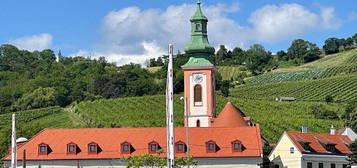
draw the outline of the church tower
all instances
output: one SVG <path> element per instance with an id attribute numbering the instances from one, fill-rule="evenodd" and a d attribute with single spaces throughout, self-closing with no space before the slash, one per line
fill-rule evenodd
<path id="1" fill-rule="evenodd" d="M 187 118 L 184 126 L 193 127 L 210 127 L 215 116 L 215 96 L 214 92 L 215 88 L 214 69 L 214 65 L 208 60 L 209 55 L 214 54 L 215 50 L 208 42 L 207 31 L 207 24 L 208 20 L 203 14 L 201 8 L 201 4 L 198 0 L 195 14 L 190 18 L 191 26 L 191 39 L 189 43 L 185 46 L 185 53 L 189 55 L 190 57 L 187 63 L 182 66 L 184 73 L 184 85 L 185 107 L 185 114 Z"/>

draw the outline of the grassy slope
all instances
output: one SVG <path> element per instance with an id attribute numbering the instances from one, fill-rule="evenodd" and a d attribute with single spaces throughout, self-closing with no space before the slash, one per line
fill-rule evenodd
<path id="1" fill-rule="evenodd" d="M 324 56 L 324 57 L 320 59 L 300 66 L 284 68 L 280 68 L 273 71 L 273 73 L 282 72 L 299 71 L 312 69 L 317 68 L 326 68 L 338 66 L 343 66 L 347 64 L 354 63 L 356 63 L 357 61 L 356 57 L 357 53 L 357 48 L 352 50 L 351 50 L 334 54 Z"/>
<path id="2" fill-rule="evenodd" d="M 154 96 L 150 96 L 126 98 L 121 98 L 106 100 L 100 100 L 92 102 L 80 102 L 75 108 L 75 113 L 81 116 L 82 120 L 86 121 L 91 128 L 100 125 L 107 127 L 115 126 L 124 127 L 160 127 L 165 126 L 165 99 L 163 95 L 158 95 Z M 307 125 L 311 131 L 318 132 L 327 132 L 331 124 L 338 126 L 342 126 L 344 122 L 336 120 L 324 120 L 316 119 L 309 113 L 310 109 L 309 108 L 313 103 L 300 102 L 290 103 L 273 102 L 252 100 L 245 100 L 234 98 L 229 99 L 222 97 L 217 97 L 217 112 L 221 111 L 227 101 L 231 101 L 248 115 L 252 117 L 254 121 L 261 124 L 263 135 L 274 143 L 284 130 L 299 130 L 300 126 Z M 183 125 L 183 102 L 179 100 L 179 96 L 175 96 L 175 123 L 178 127 Z M 337 109 L 336 105 L 329 105 L 330 108 Z"/>
<path id="3" fill-rule="evenodd" d="M 334 97 L 334 100 L 343 101 L 348 101 L 355 100 L 357 96 L 357 49 L 352 50 L 335 54 L 326 56 L 319 60 L 296 67 L 284 68 L 276 70 L 273 72 L 261 75 L 248 79 L 245 86 L 240 86 L 231 90 L 231 95 L 235 97 L 250 99 L 273 100 L 277 97 L 286 96 L 296 97 L 298 100 L 311 101 L 323 101 L 326 96 L 330 95 Z"/>
<path id="4" fill-rule="evenodd" d="M 299 66 L 295 67 L 285 68 L 281 68 L 276 70 L 272 72 L 257 76 L 246 79 L 246 85 L 262 85 L 268 83 L 276 83 L 296 81 L 310 80 L 327 78 L 337 76 L 348 74 L 357 73 L 357 49 L 343 52 L 337 54 L 325 56 L 325 57 L 316 61 Z"/>
<path id="5" fill-rule="evenodd" d="M 242 86 L 231 89 L 231 95 L 235 97 L 243 98 L 248 99 L 273 100 L 277 97 L 285 97 L 285 96 L 298 98 L 296 100 L 311 101 L 323 101 L 327 95 L 333 96 L 335 101 L 349 101 L 357 99 L 357 74 L 353 75 L 346 75 L 316 80 L 301 81 L 295 82 L 276 83 L 261 85 Z"/>
<path id="6" fill-rule="evenodd" d="M 223 80 L 231 80 L 231 78 L 235 77 L 235 76 L 237 73 L 242 71 L 242 67 L 236 66 L 219 66 L 217 69 L 218 71 L 221 75 Z"/>
<path id="7" fill-rule="evenodd" d="M 17 137 L 24 137 L 29 138 L 31 137 L 40 131 L 45 128 L 70 128 L 78 126 L 74 124 L 67 112 L 65 112 L 62 108 L 58 107 L 48 107 L 50 108 L 45 108 L 33 110 L 23 111 L 16 112 L 17 124 Z M 11 114 L 2 114 L 0 117 L 0 157 L 5 155 L 7 153 L 7 149 L 10 143 L 11 125 Z"/>

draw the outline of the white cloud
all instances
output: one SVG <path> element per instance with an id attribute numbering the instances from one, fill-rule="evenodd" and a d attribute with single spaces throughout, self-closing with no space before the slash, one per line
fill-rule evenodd
<path id="1" fill-rule="evenodd" d="M 184 4 L 177 6 L 169 6 L 166 10 L 154 9 L 141 10 L 139 7 L 130 7 L 109 12 L 103 19 L 100 31 L 102 38 L 95 43 L 94 54 L 96 57 L 105 56 L 108 60 L 113 61 L 120 65 L 131 62 L 142 63 L 148 58 L 158 57 L 166 53 L 167 44 L 173 43 L 176 50 L 183 50 L 184 45 L 190 40 L 190 24 L 189 19 L 195 11 L 195 5 L 191 4 Z M 307 32 L 319 29 L 333 29 L 338 28 L 341 24 L 335 15 L 335 8 L 327 7 L 320 7 L 320 13 L 311 11 L 303 6 L 298 4 L 267 5 L 254 11 L 248 19 L 250 26 L 243 26 L 227 15 L 238 15 L 239 8 L 238 4 L 227 4 L 222 3 L 203 7 L 203 11 L 209 20 L 208 29 L 210 43 L 216 48 L 221 44 L 225 44 L 229 49 L 238 46 L 245 48 L 257 41 L 262 42 L 273 43 L 291 39 Z"/>
<path id="2" fill-rule="evenodd" d="M 7 41 L 9 42 L 7 43 L 14 45 L 19 48 L 22 49 L 32 51 L 38 50 L 39 51 L 50 48 L 50 47 L 52 43 L 52 35 L 51 35 L 47 33 L 45 33 L 41 34 L 23 37 Z"/>
<path id="3" fill-rule="evenodd" d="M 340 27 L 342 23 L 342 20 L 341 20 L 335 16 L 335 8 L 331 7 L 320 7 L 320 15 L 321 21 L 323 28 L 328 29 L 336 29 Z"/>
<path id="4" fill-rule="evenodd" d="M 349 15 L 347 21 L 347 22 L 351 22 L 357 20 L 357 12 L 353 12 L 349 13 Z"/>
<path id="5" fill-rule="evenodd" d="M 267 5 L 253 12 L 249 20 L 253 24 L 252 35 L 255 35 L 256 40 L 260 41 L 269 42 L 278 42 L 316 29 L 333 29 L 338 28 L 341 24 L 340 20 L 336 18 L 335 13 L 335 9 L 331 7 L 320 7 L 320 13 L 315 13 L 309 10 L 303 6 L 298 4 L 284 4 L 280 5 Z"/>
<path id="6" fill-rule="evenodd" d="M 144 52 L 141 54 L 121 54 L 118 52 L 93 52 L 93 53 L 86 50 L 80 50 L 76 53 L 74 53 L 70 55 L 71 57 L 78 56 L 82 56 L 89 57 L 94 59 L 98 59 L 100 57 L 105 57 L 109 62 L 113 62 L 117 64 L 118 65 L 122 65 L 131 63 L 135 63 L 144 65 L 148 59 L 158 57 L 156 56 L 161 56 L 166 53 L 163 49 L 162 49 L 155 43 L 145 42 L 145 41 L 140 44 L 144 48 Z"/>
<path id="7" fill-rule="evenodd" d="M 125 64 L 131 62 L 140 63 L 144 63 L 145 59 L 156 57 L 166 54 L 166 48 L 168 43 L 173 43 L 175 50 L 183 50 L 184 45 L 190 40 L 190 24 L 189 19 L 195 11 L 196 5 L 190 4 L 183 4 L 178 6 L 170 6 L 164 11 L 156 9 L 142 10 L 137 7 L 130 7 L 110 12 L 104 17 L 101 32 L 102 39 L 95 44 L 97 58 L 101 55 L 105 56 L 109 60 L 114 61 L 119 65 Z M 225 14 L 236 12 L 239 8 L 238 4 L 217 4 L 212 6 L 207 6 L 203 8 L 204 13 L 209 19 L 208 29 L 210 42 L 215 46 L 221 44 L 225 44 L 229 46 L 244 46 L 245 34 L 240 33 L 244 29 L 233 20 L 228 18 Z M 236 34 L 233 36 L 227 36 L 227 33 Z"/>

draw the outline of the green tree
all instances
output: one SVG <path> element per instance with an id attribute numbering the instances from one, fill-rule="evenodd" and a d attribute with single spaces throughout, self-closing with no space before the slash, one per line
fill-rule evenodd
<path id="1" fill-rule="evenodd" d="M 350 154 L 348 154 L 348 158 L 347 160 L 349 161 L 350 165 L 355 164 L 357 164 L 357 140 L 356 140 L 350 144 L 349 145 L 349 149 L 350 149 L 352 153 Z"/>
<path id="2" fill-rule="evenodd" d="M 241 65 L 246 61 L 247 57 L 245 51 L 238 47 L 235 47 L 232 52 L 232 57 L 234 61 L 233 64 L 236 65 Z"/>
<path id="3" fill-rule="evenodd" d="M 271 69 L 272 61 L 272 56 L 270 52 L 266 51 L 264 47 L 262 45 L 258 44 L 254 44 L 246 51 L 247 55 L 247 67 L 253 74 L 257 74 L 261 73 L 265 70 Z"/>
<path id="4" fill-rule="evenodd" d="M 350 113 L 348 117 L 347 124 L 349 127 L 355 131 L 357 131 L 357 111 L 356 109 L 351 113 Z"/>
<path id="5" fill-rule="evenodd" d="M 279 61 L 287 61 L 289 59 L 287 53 L 285 51 L 281 50 L 277 52 L 277 56 Z"/>
<path id="6" fill-rule="evenodd" d="M 54 62 L 56 59 L 56 57 L 53 51 L 49 49 L 44 49 L 46 50 L 41 51 L 39 54 L 40 59 L 42 59 L 50 62 Z"/>
<path id="7" fill-rule="evenodd" d="M 57 104 L 57 94 L 55 89 L 50 87 L 48 88 L 43 88 L 41 87 L 37 89 L 30 93 L 24 94 L 21 98 L 16 101 L 13 107 L 16 110 L 26 110 L 30 109 L 46 107 L 53 106 Z"/>
<path id="8" fill-rule="evenodd" d="M 221 92 L 224 97 L 228 97 L 229 95 L 230 81 L 228 80 L 223 80 L 221 85 L 220 88 Z"/>
<path id="9" fill-rule="evenodd" d="M 221 65 L 224 60 L 228 58 L 228 51 L 225 47 L 224 45 L 220 45 L 220 47 L 216 54 L 216 60 L 215 58 L 216 65 Z"/>
<path id="10" fill-rule="evenodd" d="M 287 56 L 289 60 L 295 60 L 296 63 L 300 64 L 304 62 L 310 62 L 320 58 L 320 53 L 319 49 L 316 44 L 312 43 L 309 42 L 302 39 L 297 39 L 293 41 L 291 45 L 288 49 Z"/>
<path id="11" fill-rule="evenodd" d="M 333 54 L 339 52 L 339 49 L 341 45 L 341 40 L 337 38 L 327 38 L 329 39 L 325 40 L 323 47 L 323 48 L 325 52 L 325 54 Z"/>
<path id="12" fill-rule="evenodd" d="M 332 103 L 333 101 L 333 97 L 331 95 L 327 95 L 325 98 L 325 101 L 328 103 Z"/>
<path id="13" fill-rule="evenodd" d="M 345 48 L 350 49 L 351 49 L 354 43 L 354 41 L 352 37 L 350 37 L 346 39 L 345 44 L 346 45 Z"/>
<path id="14" fill-rule="evenodd" d="M 357 132 L 357 101 L 353 101 L 351 102 L 346 106 L 345 111 L 345 115 L 344 113 L 343 117 L 346 121 L 346 125 L 350 127 L 352 129 Z"/>
<path id="15" fill-rule="evenodd" d="M 314 104 L 311 108 L 311 113 L 316 117 L 314 118 L 323 119 L 338 119 L 338 116 L 336 112 L 328 109 L 322 104 Z"/>

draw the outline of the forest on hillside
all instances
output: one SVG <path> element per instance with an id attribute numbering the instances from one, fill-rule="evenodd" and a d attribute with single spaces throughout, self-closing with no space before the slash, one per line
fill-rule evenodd
<path id="1" fill-rule="evenodd" d="M 110 63 L 103 57 L 96 59 L 91 59 L 83 57 L 61 57 L 57 60 L 53 51 L 48 49 L 41 51 L 36 51 L 32 52 L 19 49 L 11 45 L 5 44 L 0 47 L 0 114 L 3 113 L 54 106 L 60 106 L 64 107 L 74 102 L 78 102 L 86 100 L 93 100 L 105 98 L 127 97 L 148 95 L 163 94 L 165 89 L 166 69 L 166 62 L 167 56 L 164 56 L 149 60 L 149 66 L 161 66 L 159 70 L 152 72 L 137 64 L 131 64 L 120 66 Z M 209 57 L 210 61 L 217 66 L 239 66 L 244 72 L 237 74 L 236 80 L 242 80 L 250 75 L 258 75 L 270 71 L 279 67 L 290 65 L 299 65 L 304 63 L 313 61 L 320 58 L 322 53 L 331 54 L 354 48 L 357 43 L 357 34 L 345 39 L 331 38 L 327 39 L 322 49 L 318 48 L 316 44 L 300 39 L 294 40 L 289 48 L 285 51 L 280 51 L 273 55 L 272 52 L 268 51 L 261 45 L 255 44 L 246 50 L 237 47 L 230 51 L 222 45 L 217 52 Z M 183 91 L 183 73 L 180 67 L 188 61 L 188 55 L 177 53 L 174 58 L 174 90 L 177 94 Z M 222 96 L 228 96 L 230 83 L 234 79 L 222 80 L 221 74 L 217 73 L 216 78 L 217 90 L 221 90 Z"/>

